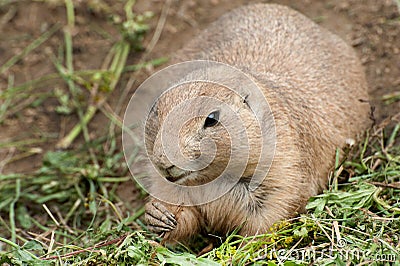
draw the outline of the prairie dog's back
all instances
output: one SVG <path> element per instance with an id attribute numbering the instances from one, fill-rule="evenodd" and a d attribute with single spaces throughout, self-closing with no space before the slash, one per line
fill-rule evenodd
<path id="1" fill-rule="evenodd" d="M 225 62 L 243 69 L 250 69 L 255 73 L 271 73 L 284 76 L 287 80 L 298 81 L 312 81 L 318 78 L 326 82 L 331 82 L 333 79 L 323 74 L 338 75 L 354 71 L 360 73 L 358 61 L 352 49 L 338 37 L 317 25 L 301 14 L 287 7 L 274 4 L 256 4 L 238 8 L 224 15 L 210 26 L 178 52 L 175 59 L 180 61 L 194 59 L 207 59 Z"/>

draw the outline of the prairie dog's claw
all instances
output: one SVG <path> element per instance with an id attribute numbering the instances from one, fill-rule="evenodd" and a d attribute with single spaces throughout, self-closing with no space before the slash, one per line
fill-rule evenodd
<path id="1" fill-rule="evenodd" d="M 174 215 L 161 203 L 159 202 L 151 202 L 147 204 L 146 203 L 146 208 L 145 219 L 148 225 L 148 228 L 153 231 L 157 233 L 169 232 L 170 231 L 176 228 L 177 222 Z"/>

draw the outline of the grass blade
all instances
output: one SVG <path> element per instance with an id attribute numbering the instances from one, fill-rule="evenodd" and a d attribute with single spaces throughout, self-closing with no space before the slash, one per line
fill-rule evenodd
<path id="1" fill-rule="evenodd" d="M 20 54 L 16 55 L 11 58 L 5 63 L 0 67 L 0 74 L 2 74 L 5 72 L 16 63 L 23 58 L 32 51 L 38 47 L 50 37 L 60 28 L 60 24 L 56 24 L 48 30 L 48 31 L 44 33 L 30 44 L 26 47 L 24 48 Z"/>

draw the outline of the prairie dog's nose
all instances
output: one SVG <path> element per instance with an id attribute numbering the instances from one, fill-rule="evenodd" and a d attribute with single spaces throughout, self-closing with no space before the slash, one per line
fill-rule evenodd
<path id="1" fill-rule="evenodd" d="M 186 171 L 176 166 L 172 166 L 168 168 L 167 167 L 166 172 L 169 174 L 165 177 L 171 182 L 174 182 L 180 179 L 189 173 Z"/>

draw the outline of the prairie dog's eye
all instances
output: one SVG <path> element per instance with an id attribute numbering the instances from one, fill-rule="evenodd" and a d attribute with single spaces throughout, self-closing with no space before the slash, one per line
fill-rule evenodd
<path id="1" fill-rule="evenodd" d="M 210 113 L 205 120 L 204 127 L 204 128 L 211 127 L 215 126 L 219 121 L 219 111 L 215 111 L 211 113 Z"/>

